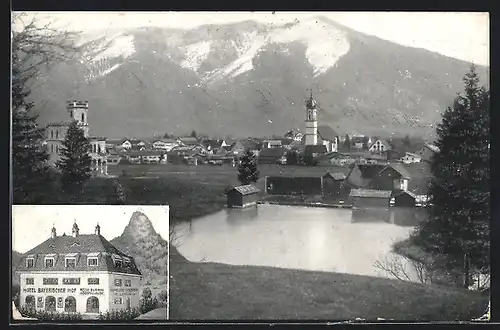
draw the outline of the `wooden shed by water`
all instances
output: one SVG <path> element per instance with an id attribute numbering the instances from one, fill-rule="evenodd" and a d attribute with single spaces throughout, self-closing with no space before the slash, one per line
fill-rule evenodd
<path id="1" fill-rule="evenodd" d="M 353 208 L 389 208 L 391 199 L 392 191 L 386 190 L 360 189 L 351 189 L 349 196 L 349 200 Z"/>
<path id="2" fill-rule="evenodd" d="M 243 185 L 239 186 L 235 186 L 226 193 L 227 199 L 227 208 L 243 208 L 257 205 L 257 201 L 259 200 L 259 194 L 260 190 L 256 187 L 252 185 Z"/>

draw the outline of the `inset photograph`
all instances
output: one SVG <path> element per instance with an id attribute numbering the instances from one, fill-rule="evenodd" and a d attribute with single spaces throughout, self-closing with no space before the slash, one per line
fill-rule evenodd
<path id="1" fill-rule="evenodd" d="M 168 316 L 168 252 L 169 206 L 55 205 L 14 205 L 12 219 L 12 315 L 14 320 L 42 321 L 77 320 L 112 320 L 123 321 L 137 319 L 151 319 L 166 320 Z"/>

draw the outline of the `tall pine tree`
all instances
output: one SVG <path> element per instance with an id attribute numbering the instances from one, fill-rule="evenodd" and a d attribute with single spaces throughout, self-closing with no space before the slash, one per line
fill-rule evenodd
<path id="1" fill-rule="evenodd" d="M 61 182 L 62 182 L 64 190 L 72 196 L 70 197 L 76 197 L 76 194 L 80 193 L 83 185 L 91 176 L 91 158 L 89 154 L 91 148 L 89 140 L 85 137 L 84 132 L 78 125 L 76 121 L 73 121 L 69 127 L 65 139 L 62 143 L 63 147 L 61 153 L 61 158 L 57 163 L 57 167 L 61 170 L 62 174 Z"/>
<path id="2" fill-rule="evenodd" d="M 33 103 L 27 101 L 30 91 L 25 88 L 26 79 L 21 74 L 17 64 L 19 60 L 16 54 L 13 54 L 12 77 L 12 163 L 13 185 L 13 202 L 17 204 L 32 203 L 39 202 L 41 197 L 40 188 L 46 186 L 49 173 L 47 163 L 48 155 L 43 144 L 44 138 L 44 129 L 39 128 L 36 121 L 39 115 L 32 113 Z"/>
<path id="3" fill-rule="evenodd" d="M 436 146 L 440 149 L 433 158 L 431 166 L 432 176 L 429 188 L 431 206 L 429 210 L 429 219 L 418 226 L 414 241 L 427 252 L 442 258 L 445 269 L 459 271 L 463 274 L 463 285 L 468 288 L 472 271 L 489 272 L 489 223 L 490 219 L 489 148 L 490 137 L 489 126 L 489 91 L 479 85 L 479 78 L 473 65 L 464 78 L 465 90 L 463 95 L 459 94 L 452 108 L 448 108 L 443 115 L 442 122 L 438 125 Z"/>
<path id="4" fill-rule="evenodd" d="M 241 162 L 238 168 L 238 179 L 242 185 L 246 185 L 258 181 L 260 174 L 257 165 L 257 158 L 251 150 L 247 150 L 241 158 Z"/>

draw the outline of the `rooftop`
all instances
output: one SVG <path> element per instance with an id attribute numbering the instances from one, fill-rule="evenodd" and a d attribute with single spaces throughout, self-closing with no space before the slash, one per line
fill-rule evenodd
<path id="1" fill-rule="evenodd" d="M 236 191 L 242 195 L 248 195 L 258 193 L 261 191 L 256 187 L 252 185 L 243 185 L 241 186 L 236 186 L 231 189 Z"/>
<path id="2" fill-rule="evenodd" d="M 362 197 L 383 198 L 390 198 L 393 192 L 384 190 L 363 189 L 352 189 L 349 195 L 351 197 Z"/>

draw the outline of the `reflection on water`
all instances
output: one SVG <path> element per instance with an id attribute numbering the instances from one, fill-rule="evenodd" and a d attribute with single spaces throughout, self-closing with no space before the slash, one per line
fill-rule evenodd
<path id="1" fill-rule="evenodd" d="M 176 231 L 182 232 L 178 249 L 188 260 L 200 262 L 218 262 L 236 265 L 255 265 L 288 268 L 340 272 L 376 276 L 386 276 L 373 266 L 375 262 L 393 256 L 391 249 L 394 242 L 406 239 L 419 218 L 416 209 L 408 209 L 394 208 L 369 212 L 357 210 L 268 205 L 260 205 L 246 209 L 226 209 L 199 219 L 193 220 L 192 225 L 184 224 L 176 227 Z"/>
<path id="2" fill-rule="evenodd" d="M 379 222 L 384 221 L 398 226 L 407 227 L 413 227 L 423 220 L 427 217 L 427 210 L 424 208 L 398 207 L 392 207 L 388 208 L 381 208 L 359 209 L 352 209 L 352 223 L 362 223 Z"/>

